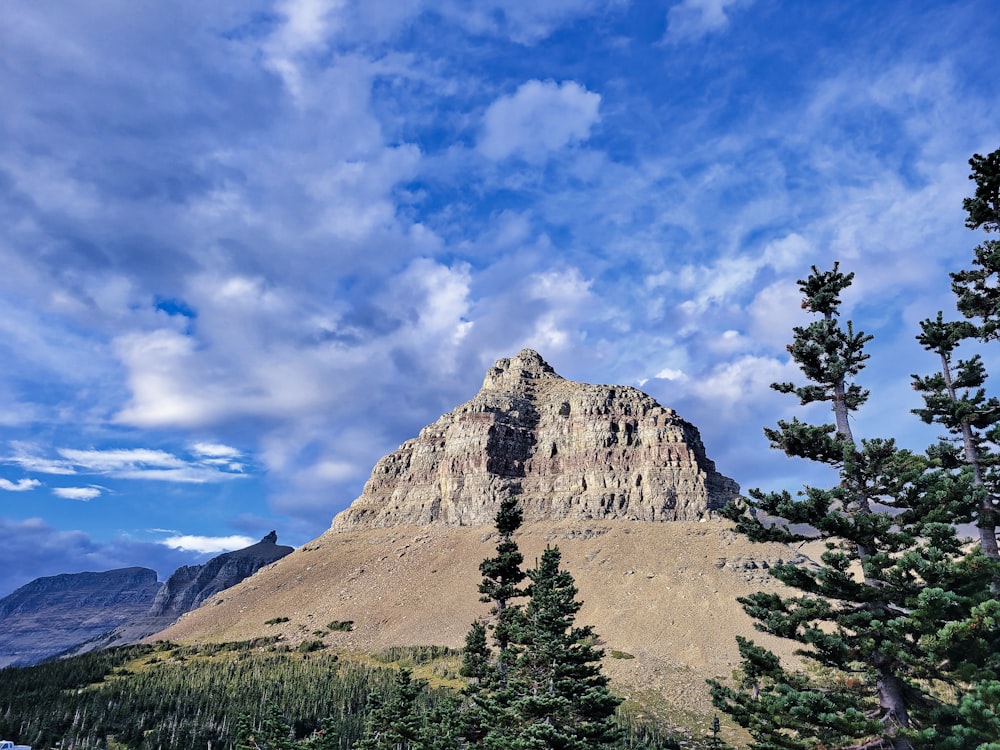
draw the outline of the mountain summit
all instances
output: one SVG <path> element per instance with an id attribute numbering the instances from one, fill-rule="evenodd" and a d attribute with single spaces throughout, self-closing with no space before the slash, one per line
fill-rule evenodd
<path id="1" fill-rule="evenodd" d="M 377 463 L 360 497 L 332 521 L 335 530 L 431 523 L 461 526 L 491 525 L 502 497 L 520 495 L 526 522 L 569 519 L 616 519 L 650 521 L 699 520 L 739 495 L 739 485 L 716 471 L 714 463 L 708 459 L 697 429 L 644 393 L 632 387 L 584 384 L 563 379 L 537 352 L 525 348 L 516 357 L 499 359 L 488 371 L 478 395 L 443 416 Z"/>

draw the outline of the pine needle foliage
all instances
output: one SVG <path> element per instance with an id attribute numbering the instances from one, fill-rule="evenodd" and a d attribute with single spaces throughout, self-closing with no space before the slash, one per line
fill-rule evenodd
<path id="1" fill-rule="evenodd" d="M 613 718 L 620 699 L 611 693 L 600 664 L 603 653 L 593 645 L 598 637 L 590 626 L 577 627 L 574 620 L 582 605 L 571 574 L 560 568 L 561 555 L 557 547 L 548 547 L 533 570 L 521 572 L 522 556 L 513 537 L 523 520 L 515 497 L 504 500 L 495 520 L 500 537 L 496 557 L 486 559 L 480 568 L 485 578 L 480 588 L 485 601 L 492 601 L 494 649 L 488 643 L 488 627 L 481 622 L 473 623 L 467 636 L 463 672 L 471 681 L 468 692 L 471 699 L 470 744 L 493 750 L 580 750 L 611 747 L 622 735 Z M 527 604 L 513 600 L 527 597 Z M 530 584 L 520 588 L 526 577 Z"/>
<path id="2" fill-rule="evenodd" d="M 750 732 L 754 748 L 889 748 L 942 747 L 928 730 L 960 718 L 953 696 L 968 686 L 961 674 L 981 668 L 958 652 L 972 641 L 957 632 L 949 647 L 941 640 L 945 625 L 963 623 L 979 607 L 991 608 L 988 582 L 994 565 L 981 551 L 967 555 L 954 525 L 971 517 L 970 498 L 976 493 L 970 473 L 943 468 L 930 457 L 899 449 L 891 438 L 854 439 L 850 415 L 864 404 L 869 393 L 856 382 L 868 357 L 863 348 L 871 338 L 840 319 L 841 294 L 854 280 L 836 265 L 828 271 L 816 269 L 799 284 L 805 309 L 821 317 L 811 325 L 794 328 L 789 352 L 804 374 L 806 384 L 777 383 L 774 389 L 797 396 L 801 404 L 828 403 L 834 423 L 809 424 L 795 419 L 764 430 L 772 446 L 791 456 L 826 464 L 837 473 L 838 483 L 830 488 L 806 487 L 798 493 L 753 491 L 725 512 L 751 540 L 793 542 L 821 539 L 826 548 L 816 566 L 778 565 L 770 573 L 796 592 L 792 596 L 761 592 L 739 599 L 760 630 L 801 644 L 798 653 L 819 670 L 810 672 L 792 671 L 765 649 L 746 639 L 737 639 L 742 661 L 736 686 L 711 681 L 714 703 Z M 991 646 L 995 638 L 989 627 L 981 626 L 980 633 Z"/>

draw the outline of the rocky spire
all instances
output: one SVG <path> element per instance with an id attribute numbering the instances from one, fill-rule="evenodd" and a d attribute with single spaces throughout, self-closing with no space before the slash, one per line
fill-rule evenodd
<path id="1" fill-rule="evenodd" d="M 706 455 L 696 428 L 634 387 L 580 384 L 560 377 L 538 353 L 527 348 L 514 357 L 501 359 L 486 373 L 482 389 L 473 399 L 449 412 L 377 463 L 360 497 L 334 520 L 334 529 L 412 524 L 490 525 L 503 496 L 520 495 L 526 521 L 568 518 L 620 518 L 647 521 L 696 520 L 734 498 L 740 490 L 734 481 L 719 474 Z"/>

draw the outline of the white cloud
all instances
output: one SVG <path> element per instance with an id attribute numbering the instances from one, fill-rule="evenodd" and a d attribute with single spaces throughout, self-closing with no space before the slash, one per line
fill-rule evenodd
<path id="1" fill-rule="evenodd" d="M 579 338 L 580 318 L 592 310 L 593 296 L 591 290 L 591 282 L 584 278 L 578 268 L 544 271 L 532 275 L 526 286 L 526 299 L 542 302 L 544 306 L 535 314 L 532 324 L 533 329 L 524 344 L 543 352 L 553 352 L 565 349 Z"/>
<path id="2" fill-rule="evenodd" d="M 681 370 L 667 367 L 662 369 L 654 375 L 654 378 L 663 379 L 671 381 L 676 381 L 685 380 L 688 376 Z"/>
<path id="3" fill-rule="evenodd" d="M 20 492 L 33 489 L 41 485 L 40 481 L 33 479 L 19 479 L 16 483 L 4 478 L 0 478 L 0 489 L 15 492 Z"/>
<path id="4" fill-rule="evenodd" d="M 753 0 L 683 0 L 669 8 L 668 14 L 667 37 L 672 40 L 696 40 L 710 33 L 720 31 L 726 28 L 730 21 L 728 10 L 747 4 Z"/>
<path id="5" fill-rule="evenodd" d="M 16 442 L 15 455 L 2 460 L 8 463 L 13 463 L 33 472 L 60 475 L 100 475 L 123 479 L 136 479 L 201 484 L 244 477 L 243 465 L 226 456 L 217 457 L 201 454 L 190 460 L 162 450 L 140 449 L 84 450 L 63 448 L 56 450 L 62 458 L 54 460 L 36 454 L 37 448 Z M 220 453 L 224 450 L 240 454 L 227 446 L 201 443 L 204 449 Z"/>
<path id="6" fill-rule="evenodd" d="M 235 535 L 222 537 L 215 537 L 192 535 L 174 535 L 158 542 L 163 545 L 174 549 L 204 553 L 220 553 L 244 548 L 253 544 L 256 540 L 246 536 Z"/>
<path id="7" fill-rule="evenodd" d="M 799 370 L 793 365 L 773 358 L 756 356 L 745 356 L 733 361 L 721 363 L 703 376 L 689 380 L 691 391 L 700 398 L 713 404 L 713 408 L 732 414 L 745 413 L 752 407 L 753 403 L 769 392 L 771 383 L 794 379 Z"/>
<path id="8" fill-rule="evenodd" d="M 801 308 L 802 294 L 795 282 L 789 278 L 771 284 L 759 291 L 748 308 L 749 332 L 755 341 L 776 350 L 783 350 L 791 340 L 792 328 L 797 325 L 807 325 L 812 317 Z"/>
<path id="9" fill-rule="evenodd" d="M 100 450 L 59 449 L 57 453 L 85 472 L 114 474 L 142 467 L 149 467 L 177 469 L 186 465 L 183 460 L 165 451 L 144 449 Z"/>
<path id="10" fill-rule="evenodd" d="M 216 443 L 196 442 L 191 447 L 192 452 L 198 455 L 213 458 L 238 458 L 243 454 L 237 449 L 227 445 Z"/>
<path id="11" fill-rule="evenodd" d="M 513 95 L 500 97 L 489 106 L 484 116 L 483 129 L 478 145 L 478 150 L 490 159 L 500 160 L 516 154 L 530 161 L 541 161 L 551 153 L 572 143 L 584 140 L 589 136 L 591 129 L 599 120 L 600 94 L 588 91 L 574 80 L 558 84 L 553 81 L 530 80 L 520 86 Z"/>
<path id="12" fill-rule="evenodd" d="M 14 452 L 13 455 L 3 458 L 3 462 L 17 465 L 26 471 L 38 473 L 57 475 L 73 475 L 78 473 L 69 461 L 44 458 L 38 455 L 40 451 L 38 447 L 31 444 L 19 441 L 13 441 L 11 445 Z"/>
<path id="13" fill-rule="evenodd" d="M 102 494 L 102 489 L 91 486 L 86 487 L 63 487 L 53 488 L 53 494 L 65 499 L 77 500 L 85 502 L 98 497 Z"/>

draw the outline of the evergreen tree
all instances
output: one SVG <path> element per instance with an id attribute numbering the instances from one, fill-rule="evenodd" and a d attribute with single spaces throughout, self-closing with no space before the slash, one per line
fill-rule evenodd
<path id="1" fill-rule="evenodd" d="M 297 746 L 303 750 L 340 750 L 341 745 L 337 721 L 331 717 L 327 717 L 322 720 L 319 728 L 315 730 L 311 736 L 301 741 Z"/>
<path id="2" fill-rule="evenodd" d="M 755 748 L 857 747 L 874 742 L 901 750 L 911 748 L 915 730 L 935 722 L 947 708 L 933 690 L 933 681 L 953 678 L 953 667 L 933 658 L 927 646 L 945 622 L 960 620 L 982 597 L 982 566 L 965 558 L 954 528 L 954 509 L 968 506 L 968 476 L 934 469 L 926 459 L 898 448 L 888 439 L 855 440 L 850 429 L 849 415 L 863 404 L 869 394 L 854 382 L 867 358 L 863 346 L 871 338 L 839 322 L 840 294 L 853 280 L 836 266 L 830 271 L 814 270 L 800 285 L 804 308 L 823 317 L 807 327 L 796 327 L 790 353 L 809 381 L 808 385 L 774 384 L 776 390 L 797 395 L 801 403 L 829 402 L 836 424 L 811 425 L 795 419 L 765 431 L 772 445 L 789 455 L 824 463 L 837 471 L 839 482 L 831 489 L 808 487 L 795 498 L 788 492 L 751 491 L 743 506 L 731 506 L 726 513 L 752 540 L 796 542 L 819 537 L 827 546 L 816 568 L 788 564 L 771 567 L 772 575 L 798 592 L 795 597 L 763 592 L 739 599 L 761 630 L 802 644 L 800 654 L 827 670 L 822 678 L 786 670 L 774 655 L 749 641 L 740 640 L 742 683 L 734 688 L 712 681 L 713 700 L 753 735 Z"/>
<path id="3" fill-rule="evenodd" d="M 591 626 L 578 627 L 573 623 L 583 603 L 576 599 L 577 589 L 570 573 L 560 569 L 561 554 L 558 547 L 547 547 L 536 567 L 527 574 L 531 582 L 527 590 L 529 600 L 515 634 L 518 652 L 509 683 L 518 690 L 510 708 L 517 730 L 510 742 L 496 743 L 497 736 L 487 736 L 486 747 L 506 747 L 518 750 L 549 748 L 556 750 L 582 750 L 607 746 L 619 738 L 619 731 L 612 717 L 621 700 L 609 692 L 607 679 L 601 672 L 602 651 L 593 646 L 596 636 Z M 508 737 L 505 727 L 498 738 Z"/>
<path id="4" fill-rule="evenodd" d="M 527 576 L 522 569 L 523 557 L 513 535 L 521 525 L 523 518 L 516 496 L 502 499 L 495 521 L 499 538 L 495 556 L 483 560 L 479 568 L 483 578 L 479 588 L 483 601 L 494 603 L 491 612 L 495 621 L 488 627 L 481 622 L 474 622 L 467 635 L 461 674 L 471 680 L 467 692 L 471 699 L 471 713 L 466 730 L 469 741 L 474 745 L 483 742 L 488 735 L 494 743 L 504 733 L 515 729 L 511 709 L 517 688 L 509 684 L 508 675 L 518 653 L 512 641 L 523 608 L 512 601 L 523 597 L 525 592 L 521 585 Z M 488 643 L 487 629 L 492 630 L 495 652 Z"/>
<path id="5" fill-rule="evenodd" d="M 412 671 L 403 668 L 397 674 L 392 687 L 387 696 L 383 698 L 377 694 L 372 695 L 365 726 L 365 733 L 363 739 L 355 745 L 356 750 L 423 750 L 424 746 L 421 734 L 423 715 L 417 704 L 417 699 L 423 688 L 423 682 L 412 680 Z"/>
<path id="6" fill-rule="evenodd" d="M 998 458 L 994 439 L 1000 431 L 1000 399 L 987 396 L 984 388 L 986 373 L 981 357 L 976 355 L 967 360 L 953 361 L 954 352 L 961 342 L 977 336 L 977 328 L 969 322 L 945 322 L 940 311 L 935 319 L 921 321 L 922 332 L 917 338 L 924 348 L 939 355 L 940 371 L 928 377 L 912 376 L 914 388 L 923 395 L 925 407 L 914 411 L 924 422 L 940 424 L 961 443 L 957 448 L 945 440 L 931 448 L 931 454 L 944 468 L 963 469 L 969 473 L 973 491 L 967 495 L 967 507 L 951 509 L 955 522 L 974 521 L 978 529 L 981 549 L 989 558 L 1000 559 L 996 535 L 996 494 L 986 482 L 995 487 Z"/>
<path id="7" fill-rule="evenodd" d="M 291 725 L 286 720 L 278 707 L 272 704 L 268 708 L 265 717 L 258 727 L 244 714 L 239 717 L 234 728 L 235 746 L 236 750 L 293 750 L 294 741 Z"/>
<path id="8" fill-rule="evenodd" d="M 499 651 L 497 663 L 499 680 L 503 682 L 511 656 L 510 652 L 511 630 L 520 613 L 519 608 L 510 606 L 511 600 L 525 596 L 521 586 L 526 576 L 521 568 L 523 557 L 512 534 L 522 525 L 523 515 L 516 497 L 511 496 L 502 500 L 495 521 L 499 539 L 496 549 L 497 553 L 495 557 L 484 559 L 480 566 L 483 579 L 479 587 L 483 602 L 493 602 L 492 614 L 496 617 L 492 632 Z"/>
<path id="9" fill-rule="evenodd" d="M 251 718 L 246 714 L 240 714 L 234 726 L 233 733 L 235 750 L 257 750 L 256 733 Z"/>
<path id="10" fill-rule="evenodd" d="M 963 206 L 967 213 L 966 226 L 971 229 L 983 228 L 988 232 L 1000 230 L 1000 148 L 984 157 L 979 154 L 974 154 L 969 161 L 972 171 L 969 178 L 977 184 L 973 197 L 964 199 Z"/>
<path id="11" fill-rule="evenodd" d="M 619 701 L 609 690 L 599 664 L 603 653 L 592 645 L 596 637 L 591 627 L 577 627 L 574 620 L 582 604 L 576 600 L 577 589 L 569 572 L 559 570 L 561 557 L 558 548 L 547 548 L 536 568 L 526 573 L 520 568 L 524 558 L 512 536 L 523 520 L 515 497 L 504 500 L 496 518 L 499 539 L 496 556 L 485 560 L 479 568 L 485 577 L 479 591 L 494 604 L 493 649 L 488 642 L 486 625 L 474 622 L 467 636 L 462 674 L 472 680 L 469 690 L 473 712 L 463 728 L 468 743 L 493 750 L 579 750 L 609 746 L 619 735 L 612 718 Z M 524 606 L 512 600 L 526 596 L 529 600 Z M 531 580 L 526 589 L 520 586 L 527 576 Z"/>

